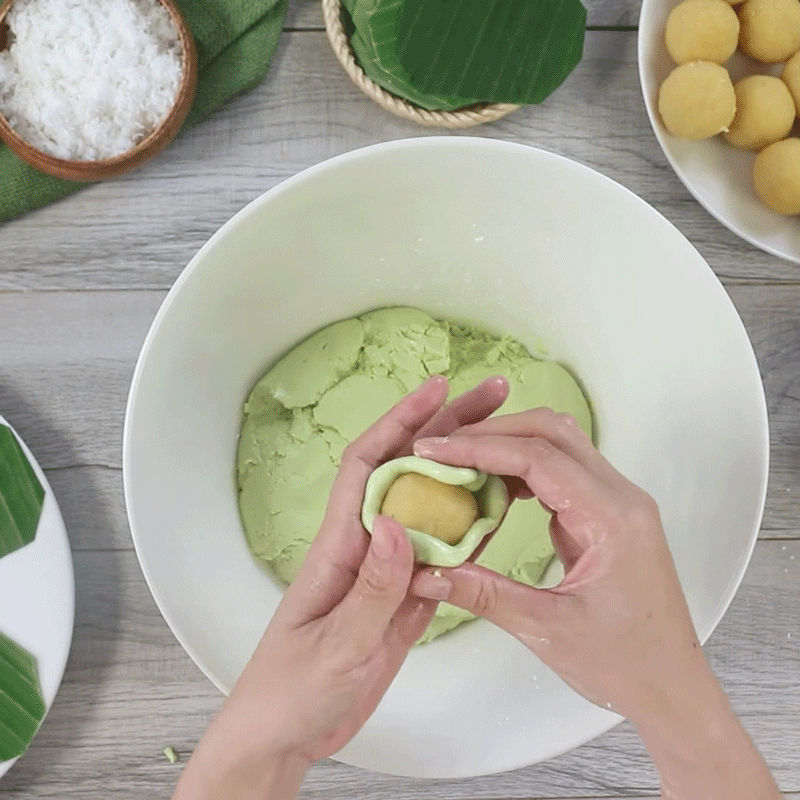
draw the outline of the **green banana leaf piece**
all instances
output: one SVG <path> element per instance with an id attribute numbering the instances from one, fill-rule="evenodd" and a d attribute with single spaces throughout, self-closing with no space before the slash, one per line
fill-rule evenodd
<path id="1" fill-rule="evenodd" d="M 452 110 L 474 104 L 477 100 L 444 93 L 419 91 L 410 82 L 406 71 L 397 58 L 397 22 L 404 0 L 343 0 L 343 24 L 349 35 L 351 47 L 359 64 L 370 79 L 389 92 L 427 110 Z"/>
<path id="2" fill-rule="evenodd" d="M 0 425 L 0 558 L 34 541 L 45 493 L 13 432 L 8 426 Z"/>
<path id="3" fill-rule="evenodd" d="M 543 101 L 564 81 L 582 57 L 587 12 L 579 0 L 402 0 L 396 31 L 398 60 L 406 70 L 412 85 L 419 91 L 475 97 L 498 103 L 533 104 Z"/>
<path id="4" fill-rule="evenodd" d="M 40 690 L 35 660 L 29 653 L 0 632 L 0 763 L 23 754 L 33 738 L 45 714 L 46 706 Z"/>

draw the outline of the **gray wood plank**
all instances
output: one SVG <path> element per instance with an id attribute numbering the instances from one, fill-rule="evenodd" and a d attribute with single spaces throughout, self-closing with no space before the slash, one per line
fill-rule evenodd
<path id="1" fill-rule="evenodd" d="M 185 759 L 222 700 L 177 644 L 151 599 L 133 552 L 76 552 L 77 606 L 75 637 L 65 679 L 54 706 L 28 753 L 0 784 L 0 798 L 49 798 L 80 797 L 84 800 L 103 800 L 114 796 L 167 797 L 180 769 L 167 763 L 160 751 L 172 745 Z M 800 664 L 800 620 L 795 612 L 800 605 L 800 542 L 761 541 L 732 606 L 706 648 L 735 707 L 786 791 L 800 792 L 800 697 L 796 690 Z M 304 800 L 359 798 L 363 800 L 418 800 L 433 796 L 441 800 L 519 798 L 603 798 L 657 794 L 657 779 L 645 753 L 629 724 L 624 724 L 591 743 L 551 761 L 514 772 L 468 780 L 425 782 L 366 773 L 328 760 L 313 768 L 303 793 Z"/>
<path id="2" fill-rule="evenodd" d="M 185 264 L 215 230 L 246 203 L 288 176 L 327 158 L 379 141 L 440 134 L 396 118 L 367 99 L 345 76 L 329 47 L 323 32 L 288 33 L 280 43 L 273 68 L 261 85 L 182 137 L 154 161 L 128 176 L 92 187 L 0 228 L 0 292 L 46 289 L 168 288 Z M 584 61 L 557 92 L 540 106 L 523 109 L 493 124 L 458 133 L 520 142 L 548 149 L 594 167 L 636 192 L 670 219 L 693 242 L 720 276 L 738 280 L 800 280 L 798 267 L 754 249 L 720 226 L 694 201 L 668 165 L 649 126 L 636 75 L 636 33 L 589 32 Z"/>
<path id="3" fill-rule="evenodd" d="M 745 323 L 758 359 L 766 394 L 770 424 L 770 484 L 761 535 L 782 535 L 782 530 L 800 528 L 800 399 L 800 293 L 797 286 L 774 289 L 758 285 L 742 286 L 727 285 L 728 291 Z M 773 303 L 783 306 L 786 314 L 775 315 Z"/>
<path id="4" fill-rule="evenodd" d="M 122 425 L 130 378 L 141 343 L 164 294 L 160 291 L 64 292 L 0 293 L 0 354 L 0 409 L 19 430 L 46 469 L 62 505 L 75 549 L 130 547 L 121 489 L 121 447 Z M 761 537 L 800 537 L 797 493 L 800 471 L 800 375 L 800 285 L 761 286 L 733 284 L 728 287 L 753 341 L 765 382 L 771 421 L 772 450 L 770 486 Z"/>
<path id="5" fill-rule="evenodd" d="M 284 31 L 317 31 L 324 30 L 324 22 L 320 0 L 290 0 L 284 27 Z"/>
<path id="6" fill-rule="evenodd" d="M 640 3 L 635 0 L 614 0 L 610 2 L 602 2 L 598 0 L 582 0 L 587 9 L 587 25 L 591 27 L 605 27 L 636 26 L 638 22 Z M 294 0 L 290 5 L 285 24 L 285 28 L 289 30 L 324 30 L 324 21 L 319 0 Z"/>
<path id="7" fill-rule="evenodd" d="M 121 466 L 77 466 L 46 470 L 47 477 L 58 500 L 73 550 L 130 550 L 133 546 L 124 503 L 122 471 Z"/>
<path id="8" fill-rule="evenodd" d="M 45 470 L 90 465 L 119 468 L 121 461 L 121 433 L 127 394 L 135 361 L 148 327 L 164 296 L 163 292 L 117 293 L 82 292 L 45 292 L 36 294 L 0 293 L 0 408 L 33 449 Z"/>

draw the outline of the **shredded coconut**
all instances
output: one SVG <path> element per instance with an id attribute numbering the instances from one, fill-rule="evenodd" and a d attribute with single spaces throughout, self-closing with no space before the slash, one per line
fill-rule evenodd
<path id="1" fill-rule="evenodd" d="M 15 0 L 6 20 L 10 30 L 10 46 L 0 54 L 0 111 L 14 130 L 32 146 L 63 159 L 96 160 L 118 156 L 133 147 L 159 126 L 174 104 L 182 76 L 181 49 L 177 31 L 167 9 L 156 0 Z"/>

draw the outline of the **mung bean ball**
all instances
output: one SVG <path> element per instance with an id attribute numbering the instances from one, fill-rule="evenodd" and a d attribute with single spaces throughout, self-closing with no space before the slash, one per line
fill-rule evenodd
<path id="1" fill-rule="evenodd" d="M 728 131 L 724 135 L 728 142 L 737 147 L 750 150 L 759 150 L 788 136 L 796 115 L 795 105 L 790 92 L 785 83 L 779 78 L 767 75 L 753 75 L 741 79 L 734 84 L 736 99 L 736 113 Z"/>
<path id="2" fill-rule="evenodd" d="M 661 85 L 658 100 L 658 109 L 666 128 L 672 135 L 689 140 L 699 140 L 713 136 L 728 129 L 734 117 L 736 106 L 736 99 L 730 76 L 725 68 L 715 63 L 702 61 L 697 61 L 677 66 Z"/>
<path id="3" fill-rule="evenodd" d="M 753 179 L 755 191 L 759 198 L 767 207 L 781 214 L 790 215 L 800 214 L 800 139 L 791 137 L 767 146 L 756 157 L 753 169 Z"/>
<path id="4" fill-rule="evenodd" d="M 678 65 L 692 61 L 709 61 L 721 64 L 729 59 L 735 51 L 738 43 L 740 24 L 736 13 L 725 0 L 685 0 L 672 10 L 667 21 L 665 31 L 665 41 L 668 52 Z"/>
<path id="5" fill-rule="evenodd" d="M 798 52 L 787 61 L 781 75 L 782 79 L 787 86 L 793 98 L 797 113 L 800 114 L 800 52 Z"/>
<path id="6" fill-rule="evenodd" d="M 739 13 L 740 25 L 740 34 L 739 43 L 743 52 L 755 59 L 767 63 L 775 63 L 787 60 L 800 49 L 800 2 L 796 0 L 746 0 Z"/>
<path id="7" fill-rule="evenodd" d="M 417 473 L 406 473 L 397 478 L 390 486 L 382 503 L 381 514 L 391 517 L 405 527 L 433 536 L 451 545 L 458 544 L 478 517 L 478 506 L 475 496 L 463 486 L 451 485 Z"/>

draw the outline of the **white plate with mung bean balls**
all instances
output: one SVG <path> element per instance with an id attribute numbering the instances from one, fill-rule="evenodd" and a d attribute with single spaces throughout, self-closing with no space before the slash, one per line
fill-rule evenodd
<path id="1" fill-rule="evenodd" d="M 759 249 L 800 264 L 800 125 L 796 116 L 800 105 L 800 42 L 800 0 L 750 0 L 736 4 L 718 0 L 643 0 L 640 17 L 638 52 L 640 81 L 646 107 L 655 134 L 667 159 L 686 188 L 709 213 L 730 230 Z"/>

